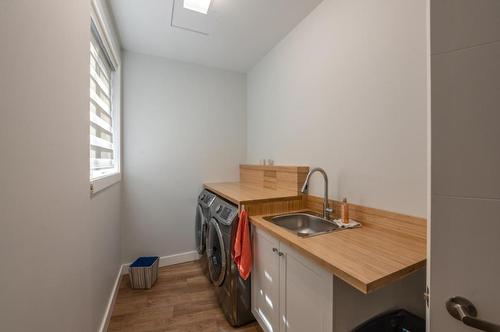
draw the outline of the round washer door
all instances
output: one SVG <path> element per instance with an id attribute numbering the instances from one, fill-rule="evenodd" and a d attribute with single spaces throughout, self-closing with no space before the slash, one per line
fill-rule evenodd
<path id="1" fill-rule="evenodd" d="M 223 283 L 225 277 L 226 267 L 226 255 L 222 233 L 219 226 L 217 221 L 213 218 L 209 222 L 208 228 L 207 245 L 207 251 L 208 263 L 210 279 L 214 285 L 219 286 Z"/>
<path id="2" fill-rule="evenodd" d="M 195 233 L 196 239 L 196 247 L 199 254 L 203 254 L 205 251 L 205 242 L 206 222 L 201 205 L 198 204 L 196 210 L 196 217 L 195 221 L 196 225 Z"/>

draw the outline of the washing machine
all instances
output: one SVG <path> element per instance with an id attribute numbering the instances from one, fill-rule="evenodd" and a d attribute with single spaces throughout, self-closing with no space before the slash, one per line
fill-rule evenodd
<path id="1" fill-rule="evenodd" d="M 250 276 L 246 281 L 240 277 L 239 272 L 231 256 L 232 247 L 237 229 L 238 221 L 238 207 L 217 196 L 211 207 L 211 217 L 208 224 L 207 245 L 206 252 L 208 260 L 209 273 L 209 277 L 214 286 L 218 301 L 227 320 L 233 326 L 241 326 L 255 320 L 251 312 L 251 287 Z"/>
<path id="2" fill-rule="evenodd" d="M 196 209 L 195 226 L 196 247 L 199 255 L 203 271 L 207 277 L 209 277 L 208 264 L 206 253 L 206 238 L 211 209 L 210 209 L 215 199 L 216 195 L 205 189 L 199 195 Z"/>

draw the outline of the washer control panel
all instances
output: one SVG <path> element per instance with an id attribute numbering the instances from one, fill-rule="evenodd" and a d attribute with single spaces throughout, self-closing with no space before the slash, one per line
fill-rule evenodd
<path id="1" fill-rule="evenodd" d="M 215 199 L 216 195 L 206 190 L 203 190 L 200 194 L 198 198 L 199 203 L 205 207 L 208 208 L 212 205 Z"/>
<path id="2" fill-rule="evenodd" d="M 233 205 L 227 204 L 229 203 L 219 201 L 217 205 L 215 207 L 215 213 L 218 220 L 222 223 L 229 225 L 236 219 L 238 211 L 237 207 Z"/>

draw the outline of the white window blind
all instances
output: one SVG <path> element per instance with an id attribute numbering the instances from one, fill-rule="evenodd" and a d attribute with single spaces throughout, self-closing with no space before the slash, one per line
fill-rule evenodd
<path id="1" fill-rule="evenodd" d="M 115 131 L 114 127 L 112 101 L 112 81 L 113 69 L 103 47 L 95 28 L 93 26 L 90 47 L 90 178 L 94 179 L 117 172 L 116 152 L 114 136 Z"/>

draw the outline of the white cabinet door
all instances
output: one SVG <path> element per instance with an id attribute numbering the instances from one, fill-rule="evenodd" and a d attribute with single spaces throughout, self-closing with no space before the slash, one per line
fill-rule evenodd
<path id="1" fill-rule="evenodd" d="M 279 281 L 280 265 L 278 253 L 279 247 L 279 241 L 265 232 L 257 228 L 253 227 L 253 258 L 252 281 L 252 312 L 262 328 L 267 332 L 279 332 L 279 289 L 280 291 Z"/>
<path id="2" fill-rule="evenodd" d="M 301 255 L 295 250 L 281 242 L 280 245 L 280 252 L 282 253 L 280 265 L 281 269 L 280 274 L 280 332 L 332 332 L 333 320 L 333 275 L 311 260 Z"/>

